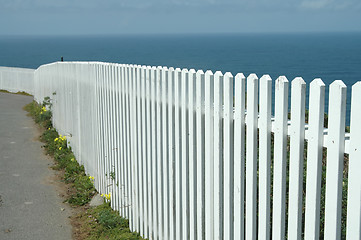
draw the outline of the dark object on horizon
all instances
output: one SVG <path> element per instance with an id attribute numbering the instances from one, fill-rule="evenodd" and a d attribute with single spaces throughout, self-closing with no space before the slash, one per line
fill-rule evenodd
<path id="1" fill-rule="evenodd" d="M 63 57 L 61 55 L 61 62 L 63 62 Z"/>

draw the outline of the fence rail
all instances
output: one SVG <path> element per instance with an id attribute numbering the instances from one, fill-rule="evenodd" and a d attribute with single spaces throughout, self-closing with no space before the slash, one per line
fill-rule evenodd
<path id="1" fill-rule="evenodd" d="M 35 71 L 34 96 L 39 103 L 45 96 L 51 96 L 53 104 L 53 123 L 61 134 L 66 135 L 79 162 L 84 165 L 87 173 L 95 177 L 96 187 L 100 193 L 111 193 L 111 206 L 129 220 L 131 229 L 150 239 L 271 239 L 342 239 L 361 239 L 361 129 L 357 126 L 361 119 L 361 82 L 356 83 L 352 88 L 351 118 L 350 133 L 345 134 L 345 121 L 346 87 L 342 81 L 336 81 L 331 84 L 329 93 L 328 128 L 324 128 L 325 96 L 325 85 L 320 78 L 310 82 L 308 114 L 306 122 L 306 84 L 301 77 L 290 82 L 283 75 L 274 81 L 266 74 L 259 79 L 254 73 L 246 78 L 243 74 L 235 75 L 173 68 L 91 62 L 60 62 L 41 66 Z M 275 88 L 275 104 L 271 103 L 273 83 Z M 289 88 L 291 88 L 290 113 L 289 117 Z M 272 117 L 272 105 L 276 110 Z"/>

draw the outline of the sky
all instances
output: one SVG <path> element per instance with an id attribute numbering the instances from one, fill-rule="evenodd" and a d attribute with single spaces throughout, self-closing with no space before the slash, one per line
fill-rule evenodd
<path id="1" fill-rule="evenodd" d="M 338 32 L 361 31 L 361 0 L 101 0 L 0 0 L 0 35 L 83 35 L 114 34 L 172 34 L 195 33 L 238 33 L 291 32 Z"/>

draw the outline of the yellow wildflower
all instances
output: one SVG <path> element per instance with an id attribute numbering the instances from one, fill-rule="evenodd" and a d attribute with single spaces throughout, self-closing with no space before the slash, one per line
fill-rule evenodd
<path id="1" fill-rule="evenodd" d="M 59 150 L 62 150 L 62 147 L 59 147 Z"/>
<path id="2" fill-rule="evenodd" d="M 54 141 L 55 142 L 59 140 L 58 138 L 55 138 Z"/>
<path id="3" fill-rule="evenodd" d="M 71 158 L 71 161 L 74 162 L 76 160 L 73 158 Z"/>

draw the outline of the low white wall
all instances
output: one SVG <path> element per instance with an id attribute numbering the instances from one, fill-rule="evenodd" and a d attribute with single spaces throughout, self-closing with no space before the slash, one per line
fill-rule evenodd
<path id="1" fill-rule="evenodd" d="M 10 92 L 14 92 L 23 91 L 33 95 L 34 93 L 34 74 L 35 70 L 33 69 L 20 68 L 8 67 L 0 67 L 0 89 L 2 90 L 6 90 Z"/>

